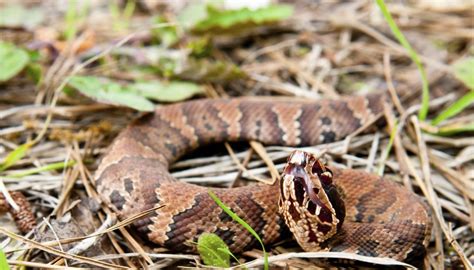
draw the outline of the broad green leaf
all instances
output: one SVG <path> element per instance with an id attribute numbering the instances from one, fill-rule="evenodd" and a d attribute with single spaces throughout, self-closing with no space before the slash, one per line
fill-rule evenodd
<path id="1" fill-rule="evenodd" d="M 463 96 L 450 106 L 441 112 L 432 122 L 433 125 L 436 125 L 449 118 L 456 115 L 466 108 L 467 107 L 474 103 L 474 91 L 470 91 L 470 92 Z"/>
<path id="2" fill-rule="evenodd" d="M 7 259 L 5 255 L 5 254 L 1 248 L 0 251 L 0 269 L 5 270 L 6 270 L 10 269 Z"/>
<path id="3" fill-rule="evenodd" d="M 464 83 L 468 88 L 473 89 L 474 89 L 474 57 L 470 57 L 465 59 L 464 59 L 457 62 L 453 65 L 454 73 L 455 77 Z"/>
<path id="4" fill-rule="evenodd" d="M 260 237 L 250 225 L 236 214 L 227 206 L 226 206 L 209 188 L 208 193 L 212 199 L 216 202 L 216 204 L 226 212 L 230 217 L 241 225 L 248 231 L 258 240 L 261 245 L 264 255 L 264 269 L 267 270 L 268 268 L 268 255 L 265 250 L 265 247 Z"/>
<path id="5" fill-rule="evenodd" d="M 125 87 L 106 79 L 92 76 L 72 76 L 68 82 L 70 86 L 76 89 L 85 95 L 100 102 L 126 106 L 141 111 L 152 111 L 154 107 L 153 103 L 148 100 L 144 97 L 132 91 L 130 91 Z"/>
<path id="6" fill-rule="evenodd" d="M 30 148 L 33 145 L 30 141 L 19 146 L 7 155 L 6 157 L 0 165 L 0 172 L 5 170 L 13 165 L 18 161 L 22 159 L 26 154 L 26 153 Z"/>
<path id="7" fill-rule="evenodd" d="M 203 93 L 202 87 L 190 82 L 172 81 L 168 83 L 164 83 L 156 81 L 150 81 L 146 82 L 132 84 L 128 86 L 128 88 L 147 98 L 153 99 L 158 101 L 167 102 L 172 102 L 181 101 L 189 98 L 196 94 Z"/>
<path id="8" fill-rule="evenodd" d="M 208 7 L 207 12 L 207 18 L 198 22 L 194 27 L 193 30 L 200 31 L 204 31 L 215 28 L 226 29 L 240 25 L 252 23 L 257 25 L 269 22 L 273 22 L 286 19 L 293 14 L 293 8 L 289 5 L 272 5 L 267 7 L 254 10 L 246 8 L 235 10 L 219 10 L 212 7 Z"/>
<path id="9" fill-rule="evenodd" d="M 197 248 L 200 255 L 203 261 L 206 265 L 218 267 L 230 267 L 230 258 L 228 246 L 226 244 L 220 237 L 215 234 L 211 233 L 204 233 L 199 236 L 198 241 Z"/>
<path id="10" fill-rule="evenodd" d="M 193 2 L 192 3 L 186 6 L 178 15 L 178 20 L 181 25 L 186 28 L 189 28 L 193 26 L 200 21 L 204 20 L 207 16 L 207 6 L 205 3 Z"/>
<path id="11" fill-rule="evenodd" d="M 0 9 L 0 27 L 24 27 L 28 29 L 32 29 L 38 25 L 43 21 L 45 17 L 43 8 L 29 8 L 27 9 L 20 5 L 16 4 L 12 4 Z"/>
<path id="12" fill-rule="evenodd" d="M 28 53 L 24 50 L 20 49 L 9 43 L 0 42 L 0 82 L 9 80 L 16 75 L 21 71 L 22 71 L 29 61 Z"/>

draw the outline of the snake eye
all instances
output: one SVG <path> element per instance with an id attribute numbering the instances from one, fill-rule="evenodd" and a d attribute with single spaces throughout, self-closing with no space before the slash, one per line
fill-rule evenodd
<path id="1" fill-rule="evenodd" d="M 325 171 L 324 169 L 324 165 L 318 160 L 316 160 L 313 164 L 312 169 L 312 173 L 319 176 L 320 175 Z"/>
<path id="2" fill-rule="evenodd" d="M 318 176 L 321 182 L 325 185 L 331 185 L 333 176 L 332 177 L 332 172 L 328 169 L 318 160 L 316 160 L 313 164 L 312 168 L 312 172 L 313 174 Z"/>
<path id="3" fill-rule="evenodd" d="M 323 184 L 327 185 L 331 185 L 332 183 L 332 179 L 333 177 L 331 172 L 327 171 L 324 172 L 320 175 L 319 176 L 320 180 L 324 183 Z"/>

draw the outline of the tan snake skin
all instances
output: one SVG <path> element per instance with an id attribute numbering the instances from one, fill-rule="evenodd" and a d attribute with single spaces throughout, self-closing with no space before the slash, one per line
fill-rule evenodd
<path id="1" fill-rule="evenodd" d="M 97 190 L 107 204 L 123 219 L 158 205 L 166 205 L 154 214 L 135 223 L 135 227 L 151 241 L 174 250 L 195 250 L 190 240 L 196 242 L 199 235 L 204 232 L 213 232 L 219 235 L 235 253 L 250 249 L 257 242 L 254 237 L 222 211 L 208 195 L 207 188 L 177 181 L 170 175 L 168 167 L 181 156 L 200 146 L 216 142 L 256 140 L 268 145 L 299 146 L 333 142 L 344 138 L 382 111 L 384 96 L 377 94 L 336 100 L 305 101 L 259 98 L 205 99 L 164 106 L 134 122 L 117 137 L 103 158 L 95 175 Z M 337 235 L 324 243 L 319 247 L 340 251 L 348 251 L 370 256 L 386 256 L 400 260 L 422 253 L 429 239 L 431 224 L 429 212 L 418 197 L 398 185 L 367 173 L 351 170 L 338 170 L 333 168 L 334 182 L 340 186 L 346 205 L 346 221 Z M 289 237 L 285 223 L 278 210 L 279 186 L 275 185 L 253 185 L 229 189 L 212 188 L 220 199 L 242 218 L 248 222 L 268 245 L 284 237 Z"/>

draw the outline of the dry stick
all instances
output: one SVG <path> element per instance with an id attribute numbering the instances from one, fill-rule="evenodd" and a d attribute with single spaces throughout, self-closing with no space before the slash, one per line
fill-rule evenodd
<path id="1" fill-rule="evenodd" d="M 319 99 L 320 95 L 316 93 L 303 89 L 290 83 L 278 81 L 273 78 L 259 74 L 254 73 L 250 73 L 249 78 L 257 82 L 265 84 L 265 87 L 274 92 L 285 95 L 290 95 L 298 97 L 302 97 L 312 99 Z"/>
<path id="2" fill-rule="evenodd" d="M 402 53 L 404 55 L 408 54 L 404 47 L 388 38 L 384 35 L 380 33 L 375 29 L 361 22 L 356 20 L 343 18 L 339 17 L 333 17 L 328 20 L 332 23 L 336 25 L 341 25 L 352 28 L 356 29 L 372 37 L 381 43 L 393 49 L 398 52 Z M 445 72 L 450 74 L 453 72 L 451 68 L 445 64 L 440 62 L 435 59 L 430 58 L 430 57 L 419 54 L 421 60 L 432 66 Z"/>
<path id="3" fill-rule="evenodd" d="M 51 247 L 58 246 L 58 244 L 67 244 L 75 242 L 81 241 L 88 238 L 95 237 L 108 233 L 109 233 L 122 227 L 128 226 L 138 219 L 142 218 L 146 216 L 163 207 L 164 206 L 157 206 L 134 215 L 122 221 L 121 221 L 110 227 L 99 231 L 99 230 L 91 234 L 84 236 L 73 237 L 65 239 L 61 239 L 58 241 L 55 240 L 38 243 L 46 247 Z M 4 253 L 11 253 L 22 249 L 7 251 Z M 111 221 L 115 220 L 112 214 L 111 216 Z"/>
<path id="4" fill-rule="evenodd" d="M 0 119 L 6 118 L 15 115 L 21 116 L 28 115 L 44 115 L 50 112 L 56 115 L 67 117 L 74 117 L 80 114 L 109 109 L 114 105 L 96 103 L 98 104 L 81 105 L 65 106 L 57 106 L 53 108 L 49 106 L 43 105 L 29 105 L 13 107 L 2 111 L 0 111 Z"/>
<path id="5" fill-rule="evenodd" d="M 65 212 L 64 210 L 68 201 L 69 196 L 79 175 L 79 171 L 76 169 L 77 170 L 72 169 L 69 174 L 65 178 L 62 191 L 61 190 L 59 201 L 55 209 L 53 210 L 52 215 L 58 215 L 58 217 L 61 217 Z"/>
<path id="6" fill-rule="evenodd" d="M 374 164 L 378 149 L 380 141 L 380 133 L 378 132 L 376 132 L 374 136 L 374 139 L 371 145 L 371 147 L 369 151 L 369 154 L 367 158 L 367 162 L 365 170 L 367 172 L 372 172 L 374 168 Z"/>
<path id="7" fill-rule="evenodd" d="M 284 57 L 283 56 L 281 52 L 272 52 L 274 53 L 270 53 L 270 56 L 276 60 L 282 62 L 287 69 L 292 73 L 295 75 L 299 75 L 302 76 L 304 80 L 305 80 L 311 84 L 312 89 L 316 91 L 320 89 L 322 93 L 323 92 L 328 96 L 334 98 L 338 98 L 339 96 L 332 88 L 326 85 L 326 84 L 315 79 L 313 75 L 304 70 L 303 70 L 296 65 L 289 61 Z"/>
<path id="8" fill-rule="evenodd" d="M 242 163 L 242 167 L 243 165 L 246 169 L 251 159 L 254 152 L 252 148 L 249 148 L 247 152 L 247 154 L 244 158 L 243 162 Z M 241 178 L 244 171 L 240 169 L 236 176 L 234 180 L 231 184 L 230 187 L 235 187 L 237 183 Z"/>
<path id="9" fill-rule="evenodd" d="M 418 174 L 414 166 L 410 161 L 409 157 L 406 155 L 402 155 L 405 160 L 404 164 L 405 163 L 410 174 L 416 181 L 423 194 L 427 199 L 429 203 L 430 203 L 428 190 L 425 184 L 421 178 Z M 435 221 L 434 226 L 434 228 L 433 228 L 436 240 L 436 247 L 439 253 L 439 254 L 443 255 L 443 249 L 439 227 Z M 442 264 L 441 264 L 436 267 L 437 270 L 438 266 L 442 268 Z"/>
<path id="10" fill-rule="evenodd" d="M 249 177 L 254 179 L 260 182 L 268 184 L 272 184 L 273 182 L 272 180 L 268 180 L 260 178 L 256 176 L 248 170 L 247 169 L 239 160 L 229 144 L 230 143 L 225 142 L 225 146 L 231 158 L 236 165 L 239 169 L 240 172 L 244 172 L 248 174 Z"/>
<path id="11" fill-rule="evenodd" d="M 11 196 L 9 192 L 4 184 L 3 180 L 0 177 L 0 191 L 3 195 L 5 199 L 5 200 L 15 211 L 19 211 L 20 209 L 19 205 L 17 204 Z"/>
<path id="12" fill-rule="evenodd" d="M 260 143 L 256 141 L 250 141 L 250 145 L 259 156 L 260 156 L 267 166 L 272 178 L 272 183 L 270 184 L 274 184 L 276 181 L 280 181 L 280 176 L 278 170 L 272 160 L 268 155 L 263 145 Z"/>
<path id="13" fill-rule="evenodd" d="M 7 260 L 8 264 L 11 266 L 15 265 L 16 266 L 24 266 L 31 267 L 35 269 L 65 269 L 64 267 L 65 266 L 59 266 L 48 264 L 35 262 L 31 262 L 14 260 Z M 69 270 L 80 270 L 89 269 L 87 268 L 82 268 L 72 267 L 68 266 L 66 269 Z"/>
<path id="14" fill-rule="evenodd" d="M 68 211 L 66 207 L 69 201 L 69 197 L 73 188 L 78 177 L 80 172 L 78 168 L 70 170 L 71 173 L 68 175 L 71 177 L 66 177 L 65 184 L 61 193 L 59 201 L 57 207 L 53 210 L 52 215 L 57 214 L 59 218 L 64 215 Z M 62 258 L 57 258 L 53 260 L 53 265 L 63 265 L 63 264 L 67 266 L 67 261 Z M 82 160 L 81 158 L 76 155 L 72 158 L 76 159 L 76 163 Z M 74 152 L 72 148 L 68 147 L 68 153 Z M 77 254 L 76 252 L 72 254 Z M 59 245 L 60 243 L 58 239 Z M 70 251 L 67 252 L 71 253 Z"/>
<path id="15" fill-rule="evenodd" d="M 82 176 L 83 182 L 87 182 L 88 183 L 84 183 L 85 187 L 89 187 L 89 189 L 86 188 L 86 192 L 88 192 L 88 196 L 92 198 L 98 198 L 98 196 L 94 189 L 90 188 L 90 184 L 87 180 L 86 173 L 83 173 L 86 169 L 83 164 L 80 155 L 80 153 L 77 153 L 77 149 L 75 149 L 76 151 L 72 151 L 73 155 L 78 156 L 78 159 L 79 163 L 77 163 L 79 167 L 78 169 Z M 107 234 L 108 237 L 116 251 L 120 253 L 123 253 L 124 251 L 116 240 L 111 234 Z M 136 268 L 136 266 L 127 258 L 125 258 L 125 261 L 128 266 L 132 268 Z M 112 213 L 108 208 L 104 208 L 107 216 L 112 215 Z M 104 223 L 104 216 L 100 213 L 98 213 L 98 216 L 102 223 L 103 221 Z M 77 141 L 76 143 L 75 147 L 77 145 Z"/>
<path id="16" fill-rule="evenodd" d="M 385 78 L 387 83 L 388 91 L 392 100 L 392 101 L 400 115 L 402 115 L 405 111 L 397 94 L 397 92 L 393 84 L 391 73 L 390 60 L 390 54 L 387 52 L 385 52 L 383 57 L 384 71 Z"/>
<path id="17" fill-rule="evenodd" d="M 89 197 L 95 198 L 99 197 L 95 190 L 92 186 L 88 179 L 89 179 L 85 173 L 86 169 L 83 163 L 79 153 L 79 146 L 76 140 L 73 145 L 74 149 L 73 154 L 76 155 L 77 164 L 78 164 L 83 181 L 82 181 L 85 187 Z M 125 228 L 121 227 L 120 226 L 119 230 L 124 236 L 127 241 L 135 248 L 135 250 L 142 254 L 144 259 L 150 264 L 153 264 L 152 260 L 148 257 L 142 247 L 130 236 Z M 113 214 L 108 208 L 103 208 L 108 216 Z M 133 265 L 128 259 L 126 264 Z M 99 216 L 102 222 L 103 222 L 103 216 Z M 116 250 L 124 252 L 121 248 Z M 134 265 L 130 267 L 135 267 Z M 116 246 L 114 245 L 114 247 L 118 247 Z"/>
<path id="18" fill-rule="evenodd" d="M 470 226 L 471 231 L 474 231 L 474 205 L 464 194 L 464 198 L 466 202 L 466 205 L 468 205 L 470 212 L 469 210 L 470 215 L 471 219 L 470 217 Z"/>
<path id="19" fill-rule="evenodd" d="M 345 138 L 343 142 L 344 142 L 343 150 L 339 153 L 335 153 L 331 151 L 328 148 L 328 151 L 329 153 L 342 155 L 348 152 L 350 143 L 352 139 L 356 136 L 360 134 L 368 128 L 372 126 L 375 122 L 379 120 L 382 115 L 382 113 L 380 113 L 371 118 L 369 120 L 356 130 L 350 134 Z"/>
<path id="20" fill-rule="evenodd" d="M 422 165 L 422 170 L 426 185 L 427 190 L 429 195 L 427 198 L 430 202 L 435 214 L 435 216 L 442 230 L 448 241 L 451 245 L 460 258 L 464 265 L 465 269 L 472 269 L 473 267 L 471 263 L 454 237 L 452 231 L 446 223 L 442 214 L 442 210 L 438 200 L 437 194 L 435 192 L 432 185 L 431 178 L 429 161 L 428 152 L 423 138 L 418 120 L 414 115 L 410 119 L 413 125 L 416 137 L 418 144 L 420 161 Z"/>
<path id="21" fill-rule="evenodd" d="M 462 193 L 468 197 L 469 199 L 474 200 L 474 191 L 469 181 L 466 177 L 452 169 L 444 165 L 446 162 L 442 160 L 429 151 L 428 152 L 429 162 L 440 172 L 448 179 L 451 184 L 455 187 Z M 419 151 L 416 146 L 410 143 L 406 142 L 405 141 L 404 146 L 411 151 L 418 153 Z"/>
<path id="22" fill-rule="evenodd" d="M 407 167 L 406 160 L 409 159 L 407 154 L 401 143 L 400 133 L 403 123 L 398 123 L 399 130 L 395 131 L 393 143 L 395 149 L 395 153 L 397 160 L 399 164 L 399 173 L 401 174 L 403 181 L 405 187 L 412 191 L 413 191 L 412 185 L 411 185 L 409 177 L 409 171 Z M 388 106 L 384 106 L 384 113 L 389 129 L 392 130 L 395 128 L 395 117 L 393 114 L 392 110 L 389 109 Z"/>
<path id="23" fill-rule="evenodd" d="M 292 252 L 278 255 L 270 256 L 268 258 L 269 263 L 296 258 L 307 258 L 326 259 L 330 258 L 339 259 L 354 260 L 381 265 L 389 265 L 402 266 L 411 269 L 416 269 L 414 266 L 388 258 L 372 257 L 364 256 L 351 253 L 339 252 Z M 231 268 L 232 269 L 237 269 L 242 266 L 245 267 L 254 268 L 263 265 L 264 261 L 262 258 Z"/>
<path id="24" fill-rule="evenodd" d="M 258 57 L 265 55 L 265 54 L 274 52 L 282 50 L 288 47 L 296 46 L 294 45 L 297 44 L 298 40 L 296 39 L 288 39 L 279 43 L 264 47 L 253 52 L 249 52 L 251 53 L 245 57 L 242 63 L 243 66 L 247 65 L 253 62 Z"/>
<path id="25" fill-rule="evenodd" d="M 61 252 L 64 252 L 64 249 L 62 245 L 59 241 L 60 240 L 54 228 L 50 223 L 47 218 L 43 218 L 43 221 L 52 233 L 54 237 L 56 242 L 58 243 L 58 246 Z M 63 264 L 67 266 L 68 266 L 67 261 L 68 260 L 60 260 L 65 263 Z M 57 262 L 55 262 L 54 265 L 57 265 Z M 60 257 L 56 258 L 59 259 Z M 61 264 L 62 266 L 62 263 Z"/>
<path id="26" fill-rule="evenodd" d="M 24 237 L 11 232 L 1 227 L 0 228 L 0 233 L 1 233 L 11 238 L 24 243 L 34 248 L 59 256 L 69 259 L 76 260 L 85 263 L 100 267 L 111 268 L 128 269 L 122 266 L 104 262 L 97 261 L 86 257 L 70 254 L 66 253 L 50 247 L 42 245 L 42 244 Z"/>

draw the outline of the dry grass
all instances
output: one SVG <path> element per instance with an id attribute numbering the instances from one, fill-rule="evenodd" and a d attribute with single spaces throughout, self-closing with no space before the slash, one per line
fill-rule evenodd
<path id="1" fill-rule="evenodd" d="M 370 123 L 344 141 L 302 148 L 315 153 L 326 152 L 325 158 L 334 166 L 356 168 L 387 176 L 424 197 L 433 210 L 434 229 L 424 266 L 435 269 L 468 267 L 474 261 L 474 137 L 469 133 L 441 137 L 424 132 L 428 124 L 419 122 L 415 116 L 419 109 L 420 82 L 418 73 L 402 47 L 394 41 L 375 4 L 370 1 L 356 1 L 348 3 L 297 1 L 295 16 L 278 26 L 260 27 L 249 32 L 215 37 L 212 58 L 235 62 L 249 75 L 244 79 L 221 83 L 206 83 L 207 97 L 267 95 L 316 99 L 381 90 L 391 91 L 394 107 L 386 109 L 383 117 L 387 120 L 388 128 L 372 131 Z M 107 9 L 97 3 L 97 16 L 89 16 L 80 29 L 94 31 L 96 41 L 89 52 L 76 52 L 88 37 L 84 34 L 77 37 L 54 62 L 46 64 L 43 83 L 36 85 L 22 76 L 0 85 L 0 160 L 25 141 L 35 141 L 27 156 L 0 175 L 1 189 L 24 191 L 33 206 L 39 223 L 36 230 L 23 237 L 13 233 L 15 229 L 8 218 L 2 217 L 0 246 L 5 252 L 11 265 L 40 268 L 85 267 L 184 267 L 201 266 L 199 257 L 191 254 L 175 254 L 164 249 L 147 246 L 125 222 L 118 223 L 110 209 L 97 205 L 100 200 L 91 180 L 99 158 L 119 131 L 139 114 L 131 110 L 69 97 L 61 93 L 67 78 L 74 73 L 97 74 L 114 78 L 133 78 L 134 74 L 112 55 L 117 47 L 138 48 L 150 37 L 149 15 L 144 13 L 132 17 L 129 29 L 113 31 L 112 20 L 107 20 Z M 440 111 L 466 93 L 467 89 L 454 78 L 449 64 L 473 52 L 473 35 L 472 12 L 466 7 L 452 10 L 453 6 L 434 9 L 426 8 L 426 1 L 414 2 L 407 5 L 392 1 L 388 7 L 411 43 L 419 53 L 426 68 L 431 86 L 430 118 L 434 118 Z M 207 185 L 232 187 L 239 178 L 270 182 L 276 179 L 291 148 L 278 146 L 262 146 L 253 141 L 247 149 L 226 144 L 227 153 L 189 158 L 172 165 L 173 175 L 182 181 Z M 316 258 L 325 258 L 332 254 L 304 253 L 293 243 L 286 242 L 271 248 L 270 260 L 275 266 L 317 267 Z M 47 24 L 49 29 L 63 29 L 60 7 L 54 0 L 35 4 L 51 12 Z M 17 178 L 10 175 L 57 162 L 65 162 L 74 160 L 75 164 L 61 172 L 48 171 Z M 249 267 L 262 266 L 261 251 L 256 249 L 243 254 L 238 258 Z M 450 124 L 473 122 L 473 106 L 449 120 Z M 8 29 L 0 29 L 0 35 L 20 45 L 27 43 L 19 39 L 21 31 L 11 34 Z M 165 11 L 172 17 L 174 13 L 172 5 L 153 8 L 154 13 Z M 78 223 L 66 229 L 51 224 L 53 220 Z M 49 239 L 44 236 L 47 228 L 55 233 Z M 94 58 L 87 61 L 77 61 L 85 54 Z M 101 65 L 88 65 L 98 58 L 102 59 Z M 76 209 L 93 209 L 88 215 Z M 168 53 L 182 53 L 178 48 Z M 92 246 L 100 248 L 87 252 Z"/>

